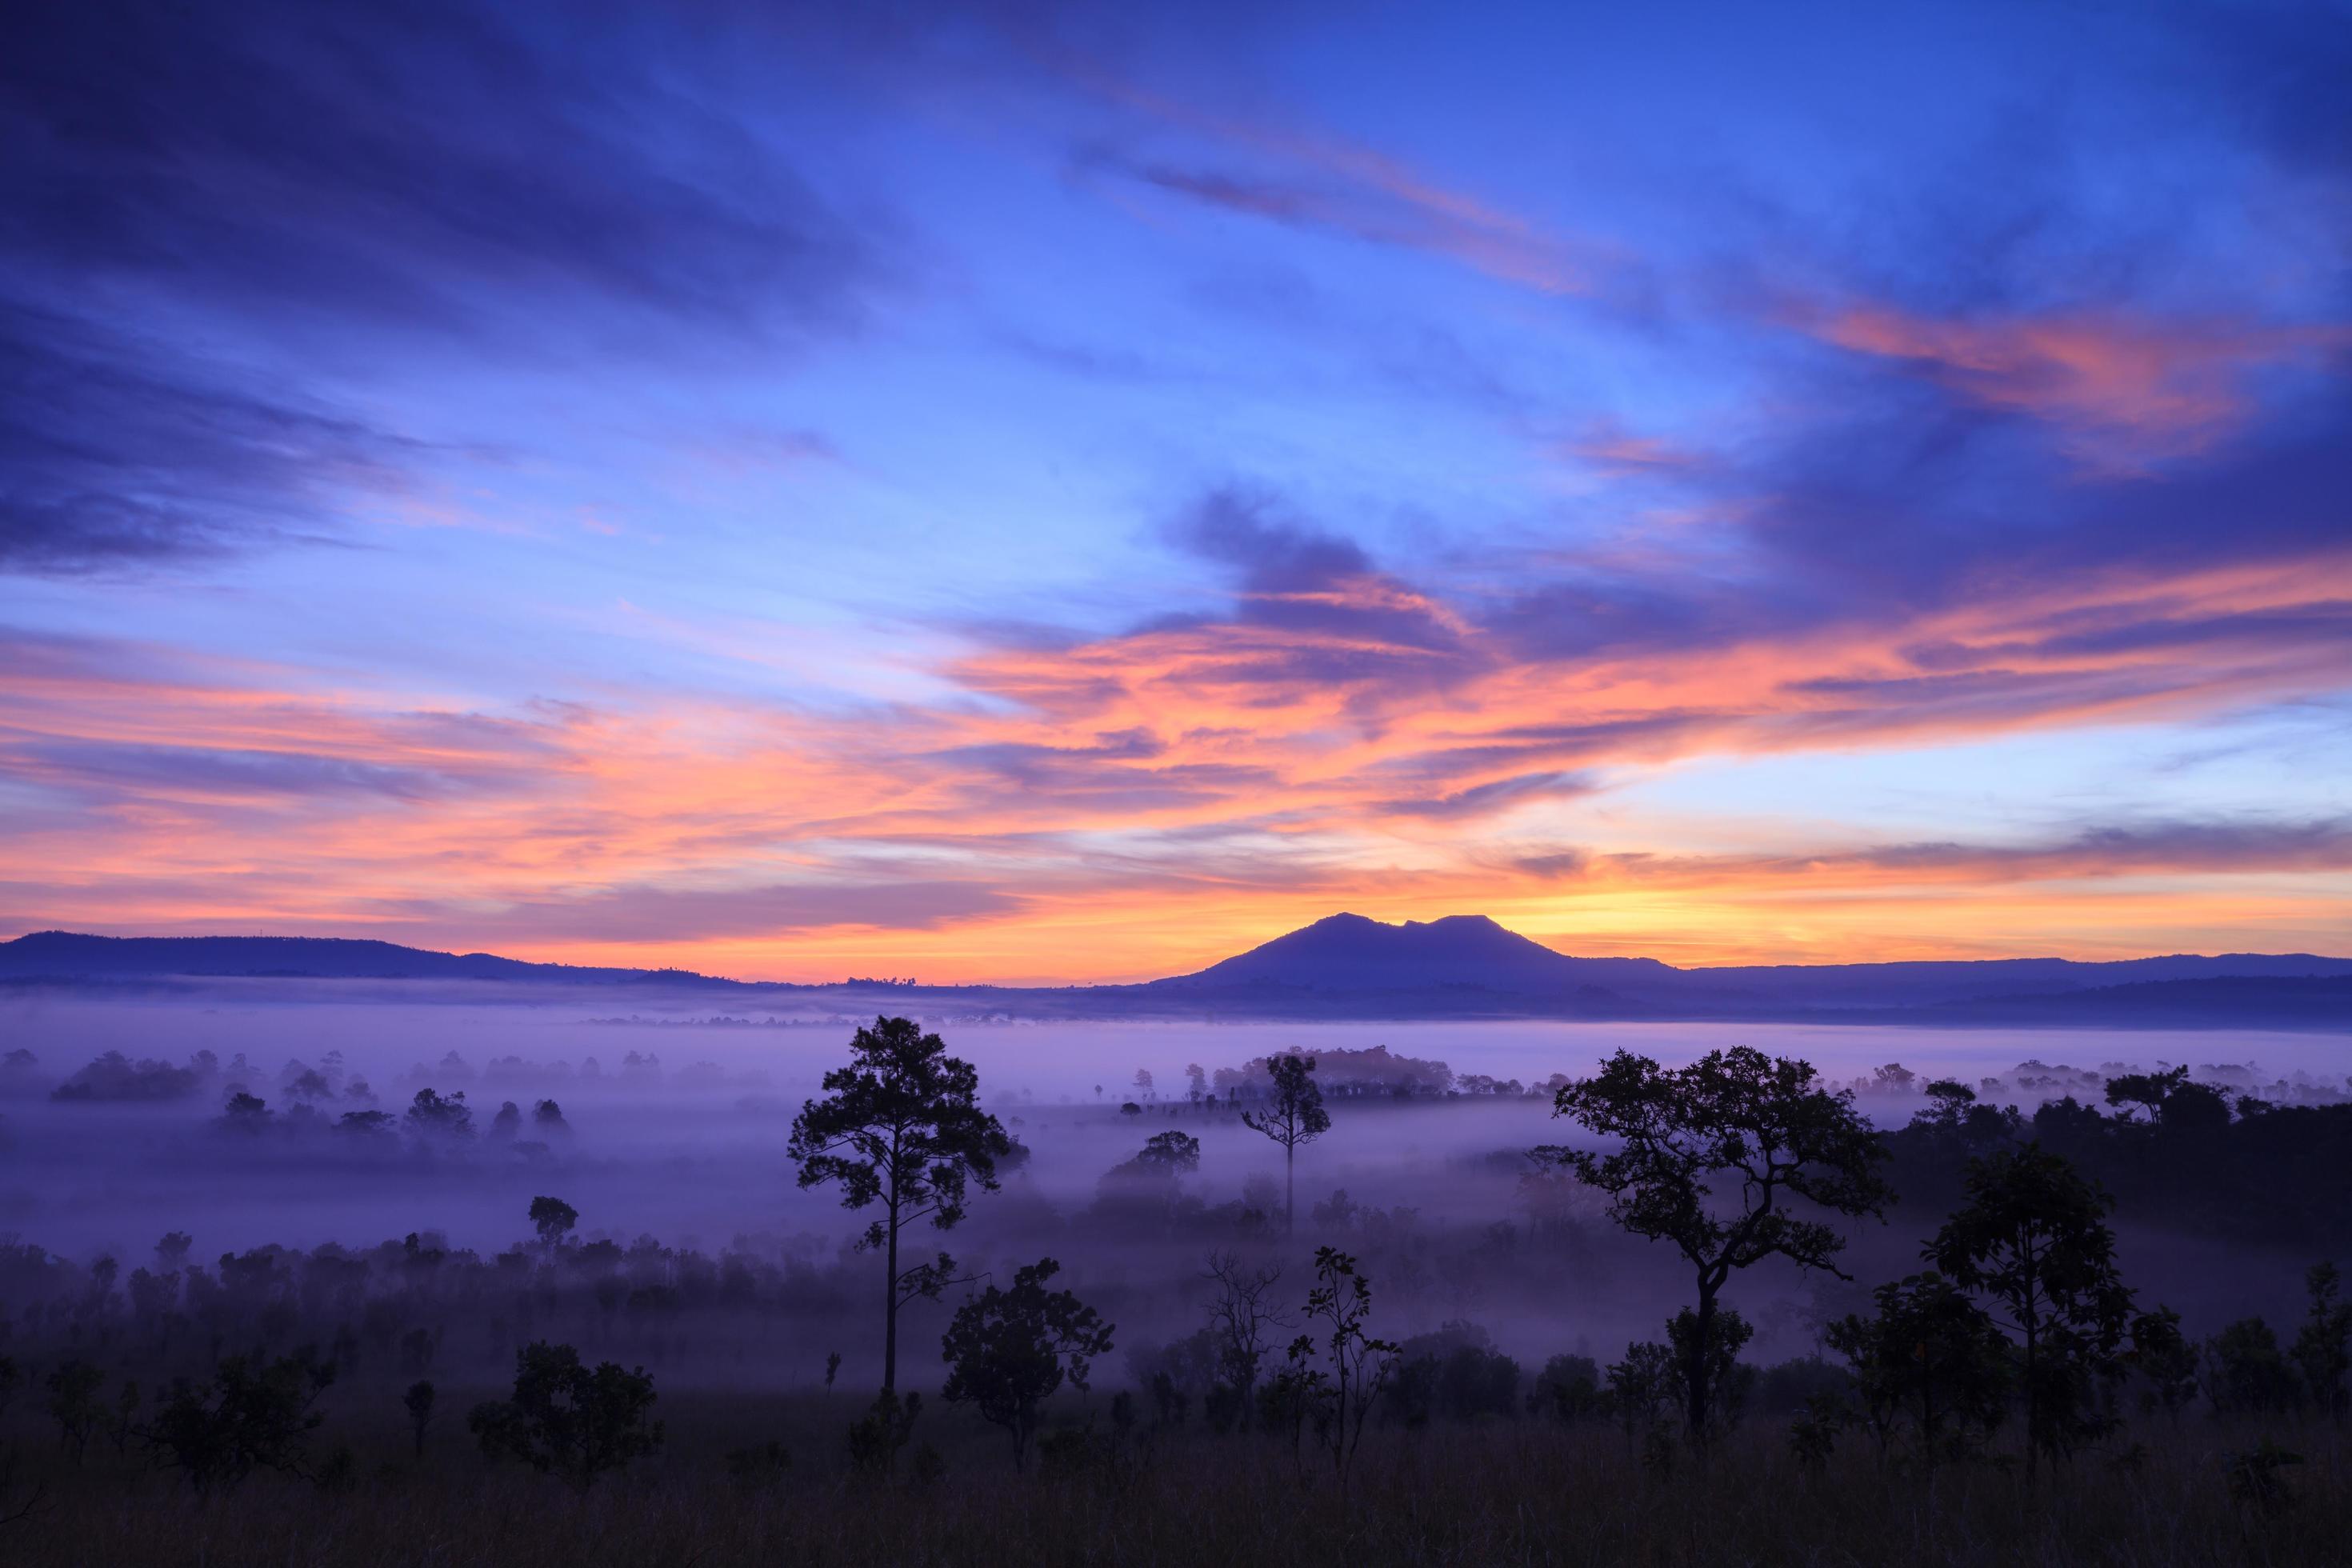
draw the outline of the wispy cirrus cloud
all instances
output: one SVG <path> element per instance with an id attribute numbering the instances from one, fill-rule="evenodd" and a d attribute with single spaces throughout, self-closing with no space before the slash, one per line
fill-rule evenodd
<path id="1" fill-rule="evenodd" d="M 530 357 L 598 350 L 653 360 L 697 345 L 706 353 L 774 353 L 856 331 L 894 267 L 870 220 L 845 217 L 742 120 L 663 87 L 664 74 L 706 75 L 710 60 L 685 32 L 572 34 L 559 9 L 448 5 L 318 6 L 249 0 L 194 11 L 105 0 L 28 16 L 0 61 L 0 572 L 48 574 L 154 570 L 263 545 L 333 537 L 373 497 L 415 486 L 438 454 L 339 390 L 289 389 L 271 360 L 317 345 L 394 344 L 406 354 L 425 342 Z M 798 458 L 820 450 L 803 435 L 735 446 L 737 458 Z M 184 342 L 239 338 L 269 346 L 242 361 Z"/>
<path id="2" fill-rule="evenodd" d="M 224 552 L 267 540 L 316 538 L 325 515 L 349 494 L 398 491 L 419 444 L 342 413 L 260 384 L 253 377 L 89 321 L 0 297 L 0 573 L 71 574 L 147 567 Z"/>
<path id="3" fill-rule="evenodd" d="M 1503 282 L 1552 295 L 1588 294 L 1626 259 L 1617 248 L 1590 237 L 1559 235 L 1525 216 L 1412 167 L 1407 162 L 1362 142 L 1263 113 L 1234 112 L 1152 88 L 1096 58 L 1056 47 L 1038 56 L 1057 76 L 1094 100 L 1118 110 L 1146 128 L 1203 150 L 1190 157 L 1135 152 L 1122 142 L 1095 139 L 1077 149 L 1072 163 L 1078 174 L 1123 181 L 1180 200 L 1292 227 L 1445 258 Z"/>

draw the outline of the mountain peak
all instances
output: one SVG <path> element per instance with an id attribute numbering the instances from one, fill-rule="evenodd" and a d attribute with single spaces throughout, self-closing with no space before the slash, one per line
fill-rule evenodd
<path id="1" fill-rule="evenodd" d="M 1391 925 L 1350 911 L 1330 915 L 1196 973 L 1160 984 L 1184 987 L 1269 986 L 1325 991 L 1402 991 L 1432 988 L 1487 990 L 1519 994 L 1547 994 L 1600 986 L 1665 972 L 1665 966 L 1646 959 L 1580 959 L 1562 954 L 1502 926 L 1486 914 L 1466 913 Z"/>

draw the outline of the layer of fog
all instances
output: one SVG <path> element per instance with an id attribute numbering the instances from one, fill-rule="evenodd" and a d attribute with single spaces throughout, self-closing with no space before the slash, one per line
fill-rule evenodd
<path id="1" fill-rule="evenodd" d="M 1 1104 L 0 1229 L 68 1256 L 143 1260 L 166 1229 L 191 1233 L 200 1259 L 267 1244 L 365 1246 L 420 1230 L 489 1255 L 523 1238 L 530 1198 L 552 1192 L 581 1210 L 583 1237 L 639 1237 L 714 1253 L 731 1247 L 861 1268 L 843 1253 L 855 1219 L 827 1193 L 798 1190 L 783 1150 L 793 1111 L 844 1055 L 850 1022 L 715 1024 L 709 1002 L 628 1000 L 641 1022 L 590 1022 L 623 1011 L 602 995 L 493 1005 L 373 985 L 356 1002 L 329 984 L 226 983 L 145 999 L 23 993 L 0 1004 L 0 1055 L 26 1049 L 38 1061 Z M 1186 1096 L 1187 1065 L 1213 1071 L 1291 1047 L 1313 1052 L 1374 1045 L 1525 1087 L 1584 1070 L 1622 1047 L 1676 1063 L 1735 1042 L 1806 1058 L 1834 1081 L 1865 1079 L 1885 1062 L 1974 1083 L 2033 1062 L 2080 1068 L 2237 1064 L 2240 1079 L 2344 1089 L 2346 1042 L 2311 1035 L 1552 1023 L 1335 1025 L 1077 1024 L 1012 1026 L 936 1020 L 954 1051 L 977 1064 L 986 1097 L 1033 1156 L 1002 1194 L 977 1197 L 966 1228 L 915 1243 L 948 1247 L 973 1270 L 1004 1270 L 1050 1250 L 1123 1321 L 1128 1349 L 1196 1328 L 1199 1247 L 1136 1233 L 1097 1202 L 1099 1179 L 1153 1132 L 1174 1127 L 1201 1138 L 1202 1163 L 1184 1189 L 1206 1206 L 1268 1205 L 1281 1154 L 1229 1112 L 1206 1114 Z M 1570 1349 L 1612 1357 L 1630 1338 L 1651 1338 L 1688 1287 L 1672 1250 L 1617 1236 L 1583 1203 L 1573 1268 L 1525 1292 L 1497 1286 L 1510 1268 L 1446 1269 L 1446 1248 L 1472 1248 L 1498 1222 L 1528 1230 L 1524 1150 L 1563 1136 L 1544 1096 L 1508 1094 L 1428 1102 L 1335 1100 L 1332 1131 L 1301 1154 L 1301 1216 L 1342 1189 L 1359 1218 L 1304 1223 L 1288 1266 L 1297 1279 L 1313 1237 L 1402 1224 L 1447 1237 L 1416 1279 L 1376 1280 L 1397 1335 L 1469 1319 L 1525 1360 Z M 320 1140 L 237 1140 L 213 1125 L 233 1081 L 282 1111 L 287 1062 L 318 1065 L 331 1052 L 396 1116 L 420 1086 L 467 1092 L 479 1131 L 502 1101 L 558 1100 L 572 1133 L 525 1157 L 482 1142 L 462 1158 L 351 1157 Z M 2168 1300 L 2198 1322 L 2288 1307 L 2307 1258 L 2246 1258 L 2211 1242 L 2158 1236 L 2126 1224 L 2126 1258 L 2146 1299 Z M 53 1101 L 47 1090 L 108 1050 L 177 1064 L 205 1051 L 220 1065 L 201 1096 L 163 1104 Z M 1826 1306 L 1850 1300 L 1836 1282 L 1764 1268 L 1734 1293 L 1759 1329 L 1760 1359 L 1801 1353 Z M 1890 1225 L 1859 1226 L 1850 1270 L 1866 1284 L 1916 1268 L 1917 1237 L 1939 1216 L 1897 1213 Z M 1900 1093 L 1864 1097 L 1873 1115 L 1900 1122 L 1920 1103 Z M 824 1331 L 861 1368 L 867 1352 L 852 1328 Z"/>

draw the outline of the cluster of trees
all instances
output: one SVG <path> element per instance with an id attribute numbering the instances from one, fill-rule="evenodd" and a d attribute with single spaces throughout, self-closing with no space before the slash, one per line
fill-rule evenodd
<path id="1" fill-rule="evenodd" d="M 1386 1046 L 1333 1049 L 1319 1053 L 1321 1089 L 1335 1098 L 1408 1098 L 1444 1096 L 1455 1087 L 1457 1079 L 1449 1066 L 1442 1060 L 1417 1058 L 1391 1052 Z M 1206 1087 L 1209 1094 L 1230 1100 L 1259 1099 L 1275 1092 L 1277 1073 L 1286 1055 L 1280 1054 L 1251 1059 L 1237 1068 L 1216 1068 Z M 1197 1067 L 1186 1069 L 1193 1076 L 1194 1099 L 1203 1098 Z"/>
<path id="2" fill-rule="evenodd" d="M 429 1087 L 418 1089 L 402 1114 L 373 1108 L 348 1110 L 332 1119 L 310 1100 L 299 1100 L 287 1110 L 274 1110 L 266 1100 L 241 1088 L 230 1089 L 214 1129 L 242 1139 L 306 1140 L 331 1135 L 356 1142 L 362 1148 L 381 1148 L 403 1137 L 414 1151 L 442 1153 L 475 1143 L 478 1132 L 464 1089 L 444 1094 Z M 573 1132 L 560 1106 L 553 1099 L 541 1099 L 527 1115 L 514 1100 L 502 1101 L 479 1136 L 481 1142 L 508 1147 L 520 1158 L 544 1158 Z"/>
<path id="3" fill-rule="evenodd" d="M 226 1082 L 229 1095 L 245 1092 L 250 1085 L 262 1080 L 262 1074 L 239 1053 L 225 1068 L 211 1050 L 197 1050 L 184 1066 L 155 1058 L 132 1058 L 111 1049 L 90 1061 L 49 1089 L 49 1099 L 58 1102 L 106 1102 L 156 1103 L 190 1100 L 217 1082 Z M 321 1108 L 338 1099 L 362 1105 L 373 1105 L 376 1098 L 364 1079 L 345 1076 L 340 1053 L 330 1051 L 315 1068 L 298 1060 L 289 1061 L 280 1076 L 285 1094 L 305 1104 Z M 6 1064 L 8 1077 L 29 1083 L 37 1072 L 37 1058 L 29 1050 L 12 1051 Z"/>
<path id="4" fill-rule="evenodd" d="M 2018 1111 L 1985 1114 L 1965 1085 L 1938 1081 L 1908 1132 L 1915 1142 L 1983 1145 L 1965 1157 L 1959 1202 L 1923 1247 L 1923 1271 L 1877 1288 L 1872 1313 L 1847 1315 L 1827 1335 L 1848 1366 L 1811 1402 L 1797 1435 L 1801 1453 L 1822 1457 L 1846 1425 L 1866 1423 L 1885 1442 L 1902 1425 L 1926 1463 L 1977 1447 L 2016 1409 L 2029 1475 L 2109 1429 L 2125 1373 L 2137 1370 L 2160 1403 L 2176 1401 L 2197 1357 L 2168 1308 L 2138 1309 L 2116 1264 L 2110 1196 L 2066 1159 L 2030 1138 Z M 1554 1112 L 1602 1142 L 1538 1148 L 1532 1157 L 1603 1195 L 1607 1218 L 1632 1234 L 1673 1246 L 1691 1270 L 1692 1302 L 1668 1321 L 1664 1342 L 1638 1345 L 1607 1373 L 1606 1401 L 1622 1414 L 1674 1400 L 1690 1442 L 1703 1447 L 1743 1393 L 1738 1354 L 1753 1330 L 1723 1298 L 1738 1273 L 1772 1258 L 1841 1277 L 1846 1223 L 1883 1216 L 1894 1198 L 1891 1142 L 1805 1063 L 1737 1047 L 1676 1068 L 1621 1050 L 1592 1077 L 1559 1084 Z M 839 1182 L 848 1206 L 883 1205 L 865 1241 L 887 1253 L 885 1395 L 895 1390 L 896 1312 L 912 1292 L 933 1294 L 952 1281 L 950 1258 L 899 1270 L 899 1229 L 919 1217 L 943 1230 L 961 1219 L 968 1184 L 992 1190 L 1005 1136 L 976 1101 L 976 1074 L 908 1021 L 884 1019 L 853 1042 L 853 1065 L 827 1077 L 831 1100 L 809 1101 L 793 1133 L 803 1184 Z M 1271 1333 L 1286 1322 L 1268 1296 L 1276 1277 L 1213 1258 L 1212 1418 L 1231 1426 L 1249 1411 L 1297 1445 L 1311 1427 L 1343 1480 L 1366 1420 L 1385 1394 L 1411 1417 L 1438 1401 L 1475 1409 L 1480 1387 L 1516 1384 L 1487 1344 L 1415 1355 L 1368 1331 L 1371 1285 L 1350 1256 L 1322 1247 L 1303 1317 L 1321 1331 L 1299 1335 L 1270 1374 Z M 1109 1346 L 1109 1331 L 1068 1293 L 1043 1289 L 1057 1266 L 1047 1258 L 961 1311 L 948 1340 L 951 1397 L 977 1397 L 969 1356 L 996 1366 L 993 1412 L 1025 1454 L 1040 1399 Z M 1309 1056 L 1268 1058 L 1264 1097 L 1242 1120 L 1285 1150 L 1286 1230 L 1295 1227 L 1297 1152 L 1330 1127 Z M 2330 1266 L 2311 1274 L 2312 1311 L 2293 1354 L 2312 1400 L 2341 1410 L 2352 1323 Z M 2109 1080 L 2109 1102 L 2147 1114 L 2123 1120 L 2128 1129 L 2231 1124 L 2185 1109 L 2186 1072 Z M 2254 1397 L 2266 1354 L 2285 1366 L 2266 1327 L 2250 1321 L 2208 1345 L 2231 1401 Z M 1198 1162 L 1197 1142 L 1163 1133 L 1114 1175 L 1165 1181 Z M 1564 1412 L 1602 1402 L 1601 1378 L 1557 1362 L 1538 1383 L 1538 1402 Z M 1163 1412 L 1190 1398 L 1165 1367 L 1152 1380 Z M 2242 1117 L 2294 1115 L 2243 1107 Z"/>
<path id="5" fill-rule="evenodd" d="M 256 1093 L 273 1083 L 273 1076 L 238 1052 L 225 1064 L 210 1050 L 197 1050 L 184 1064 L 107 1050 L 55 1083 L 43 1079 L 37 1054 L 19 1047 L 0 1057 L 0 1093 L 46 1093 L 56 1103 L 163 1103 L 194 1100 L 215 1091 Z M 403 1090 L 471 1085 L 537 1098 L 574 1087 L 588 1090 L 608 1086 L 639 1089 L 658 1085 L 683 1091 L 764 1089 L 772 1082 L 763 1070 L 730 1071 L 705 1059 L 666 1073 L 658 1055 L 630 1050 L 609 1073 L 594 1056 L 583 1058 L 576 1068 L 565 1059 L 541 1063 L 515 1055 L 492 1058 L 478 1070 L 453 1048 L 431 1066 L 418 1061 L 398 1081 Z M 366 1078 L 349 1071 L 341 1052 L 329 1050 L 315 1063 L 291 1058 L 276 1073 L 271 1092 L 284 1101 L 330 1114 L 336 1102 L 373 1108 L 380 1098 Z"/>
<path id="6" fill-rule="evenodd" d="M 1587 1139 L 1535 1149 L 1525 1191 L 1591 1193 L 1614 1227 L 1673 1250 L 1688 1272 L 1688 1303 L 1614 1363 L 1558 1355 L 1531 1380 L 1473 1323 L 1393 1342 L 1374 1331 L 1372 1272 L 1334 1237 L 1377 1237 L 1395 1223 L 1335 1196 L 1313 1216 L 1326 1233 L 1299 1295 L 1277 1266 L 1221 1246 L 1207 1257 L 1205 1322 L 1187 1340 L 1132 1361 L 1155 1426 L 1181 1424 L 1196 1406 L 1211 1430 L 1276 1435 L 1302 1476 L 1319 1464 L 1344 1488 L 1370 1426 L 1522 1416 L 1613 1422 L 1649 1443 L 1674 1429 L 1698 1449 L 1757 1405 L 1795 1414 L 1790 1441 L 1812 1462 L 1857 1435 L 1926 1468 L 1982 1453 L 2011 1431 L 2030 1476 L 2110 1433 L 2134 1389 L 2149 1411 L 2352 1415 L 2352 1311 L 2332 1265 L 2309 1271 L 2305 1319 L 2284 1336 L 2253 1318 L 2194 1342 L 2170 1309 L 2138 1301 L 2117 1268 L 2106 1169 L 2157 1186 L 2182 1159 L 2305 1162 L 2342 1147 L 2346 1109 L 2238 1105 L 2176 1071 L 2105 1079 L 2105 1111 L 2063 1098 L 2027 1116 L 1938 1080 L 1908 1126 L 1885 1134 L 1805 1064 L 1741 1047 L 1674 1068 L 1626 1051 L 1553 1090 L 1553 1112 Z M 643 1361 L 676 1345 L 723 1356 L 730 1313 L 743 1325 L 731 1354 L 764 1359 L 776 1314 L 834 1321 L 869 1312 L 881 1338 L 879 1393 L 847 1436 L 856 1463 L 888 1468 L 912 1440 L 922 1402 L 899 1387 L 903 1313 L 961 1290 L 940 1343 L 944 1397 L 1006 1432 L 1017 1468 L 1057 1449 L 1044 1414 L 1063 1389 L 1087 1390 L 1117 1327 L 1066 1286 L 1053 1255 L 988 1275 L 916 1238 L 957 1228 L 1024 1152 L 980 1100 L 977 1070 L 909 1020 L 877 1018 L 794 1119 L 788 1147 L 803 1187 L 829 1189 L 862 1215 L 863 1280 L 789 1260 L 577 1239 L 578 1210 L 550 1194 L 530 1203 L 531 1238 L 488 1259 L 420 1233 L 368 1251 L 260 1247 L 198 1266 L 176 1232 L 124 1280 L 112 1259 L 78 1266 L 13 1241 L 0 1243 L 0 1297 L 25 1335 L 70 1348 L 37 1379 L 37 1395 L 76 1459 L 95 1442 L 145 1454 L 208 1490 L 265 1468 L 333 1484 L 341 1460 L 317 1453 L 320 1394 L 366 1363 L 377 1383 L 393 1372 L 417 1453 L 434 1427 L 447 1325 L 478 1325 L 481 1358 L 514 1356 L 511 1393 L 472 1408 L 465 1425 L 483 1451 L 588 1487 L 663 1444 Z M 1842 1279 L 1851 1227 L 1885 1215 L 1898 1189 L 1943 1213 L 1909 1271 L 1824 1329 L 1831 1354 L 1759 1370 L 1739 1359 L 1754 1332 L 1734 1304 L 1742 1273 L 1772 1260 Z M 1284 1151 L 1283 1231 L 1296 1231 L 1296 1163 L 1332 1123 L 1313 1057 L 1273 1056 L 1239 1120 Z M 1104 1202 L 1150 1202 L 1163 1215 L 1202 1156 L 1198 1139 L 1171 1128 L 1104 1177 Z M 412 1138 L 461 1142 L 474 1135 L 464 1095 L 426 1089 L 407 1108 Z M 100 1369 L 131 1348 L 163 1370 L 152 1396 Z M 2341 1201 L 2347 1163 L 2305 1170 L 2316 1202 Z M 772 1444 L 730 1458 L 754 1478 L 784 1462 Z M 27 1376 L 0 1357 L 0 1410 Z M 1112 1400 L 1116 1428 L 1139 1419 L 1133 1393 Z M 523 1121 L 509 1101 L 489 1132 L 512 1138 Z"/>
<path id="7" fill-rule="evenodd" d="M 2064 1160 L 2131 1211 L 2161 1214 L 2175 1231 L 2334 1255 L 2352 1248 L 2352 1204 L 2347 1204 L 2343 1173 L 2352 1169 L 2352 1103 L 2285 1104 L 2193 1081 L 2186 1068 L 2159 1072 L 2118 1074 L 2100 1080 L 2103 1106 L 2065 1095 L 2042 1102 L 2029 1113 L 2015 1105 L 1996 1105 L 1965 1084 L 1941 1079 L 1925 1085 L 1926 1109 L 1887 1137 L 1891 1179 L 1914 1205 L 1942 1209 L 1960 1200 L 1972 1161 L 2031 1143 Z"/>
<path id="8" fill-rule="evenodd" d="M 340 1052 L 329 1051 L 315 1065 L 289 1059 L 278 1075 L 277 1106 L 253 1088 L 263 1077 L 240 1053 L 224 1067 L 211 1051 L 198 1051 L 184 1067 L 110 1051 L 100 1055 L 48 1091 L 51 1100 L 63 1103 L 160 1103 L 184 1100 L 220 1083 L 221 1111 L 209 1124 L 217 1132 L 257 1144 L 263 1141 L 316 1148 L 341 1139 L 345 1147 L 380 1152 L 404 1138 L 411 1150 L 443 1152 L 477 1141 L 475 1114 L 463 1089 L 443 1091 L 426 1083 L 399 1112 L 384 1110 L 365 1079 L 348 1073 Z M 514 1100 L 500 1102 L 478 1135 L 526 1159 L 544 1157 L 573 1132 L 556 1100 L 541 1097 L 528 1112 Z M 37 1059 L 21 1048 L 8 1056 L 9 1075 L 29 1081 Z"/>

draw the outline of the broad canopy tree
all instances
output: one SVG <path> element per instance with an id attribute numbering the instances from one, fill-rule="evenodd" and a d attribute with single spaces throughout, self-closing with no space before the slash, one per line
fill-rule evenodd
<path id="1" fill-rule="evenodd" d="M 551 1258 L 566 1236 L 577 1226 L 579 1216 L 577 1210 L 564 1200 L 541 1194 L 533 1198 L 529 1207 L 528 1217 L 545 1252 Z"/>
<path id="2" fill-rule="evenodd" d="M 1113 1327 L 1068 1290 L 1049 1290 L 1046 1284 L 1060 1269 L 1052 1258 L 1019 1268 L 1010 1289 L 991 1286 L 958 1309 L 942 1342 L 943 1356 L 952 1366 L 941 1394 L 950 1403 L 971 1403 L 985 1419 L 1004 1428 L 1013 1439 L 1017 1468 L 1024 1468 L 1044 1402 L 1066 1382 L 1085 1391 L 1092 1361 L 1111 1350 Z"/>
<path id="3" fill-rule="evenodd" d="M 647 1419 L 656 1398 L 652 1379 L 642 1367 L 628 1370 L 608 1361 L 588 1369 L 572 1345 L 535 1342 L 518 1352 L 516 1378 L 510 1400 L 480 1403 L 469 1413 L 468 1425 L 488 1457 L 518 1458 L 541 1472 L 556 1474 L 584 1493 L 600 1476 L 655 1452 L 664 1440 L 664 1424 Z"/>
<path id="4" fill-rule="evenodd" d="M 159 1465 L 179 1469 L 197 1492 L 233 1486 L 257 1468 L 315 1479 L 308 1465 L 308 1444 L 325 1417 L 313 1405 L 336 1375 L 333 1363 L 307 1349 L 272 1362 L 245 1355 L 228 1355 L 215 1367 L 208 1383 L 179 1378 L 165 1392 L 150 1426 L 137 1432 Z"/>
<path id="5" fill-rule="evenodd" d="M 977 1104 L 977 1070 L 968 1062 L 948 1056 L 942 1039 L 905 1018 L 879 1017 L 852 1038 L 850 1064 L 829 1071 L 821 1081 L 827 1098 L 807 1100 L 794 1121 L 788 1147 L 803 1188 L 838 1183 L 844 1206 L 858 1210 L 879 1203 L 882 1213 L 867 1227 L 858 1245 L 886 1253 L 883 1389 L 895 1392 L 898 1310 L 909 1300 L 936 1296 L 950 1281 L 954 1265 L 949 1255 L 901 1268 L 901 1233 L 921 1220 L 942 1231 L 961 1221 L 972 1184 L 989 1192 L 998 1189 L 997 1165 L 1014 1147 L 1000 1122 Z"/>
<path id="6" fill-rule="evenodd" d="M 1171 1184 L 1181 1176 L 1198 1170 L 1201 1163 L 1201 1146 L 1198 1139 L 1176 1130 L 1153 1134 L 1136 1156 L 1114 1167 L 1108 1174 L 1112 1177 Z"/>
<path id="7" fill-rule="evenodd" d="M 1537 1161 L 1565 1167 L 1609 1196 L 1609 1217 L 1633 1234 L 1673 1242 L 1696 1272 L 1697 1300 L 1682 1349 L 1685 1414 L 1693 1436 L 1703 1440 L 1714 1402 L 1720 1291 L 1735 1271 L 1776 1257 L 1846 1278 L 1833 1262 L 1846 1244 L 1837 1226 L 1816 1215 L 1881 1215 L 1893 1195 L 1877 1171 L 1887 1153 L 1878 1134 L 1853 1107 L 1850 1091 L 1828 1091 L 1809 1064 L 1742 1047 L 1711 1052 L 1688 1067 L 1667 1069 L 1653 1059 L 1620 1050 L 1594 1076 L 1559 1088 L 1554 1112 L 1617 1144 L 1608 1151 L 1548 1146 L 1532 1151 Z"/>

